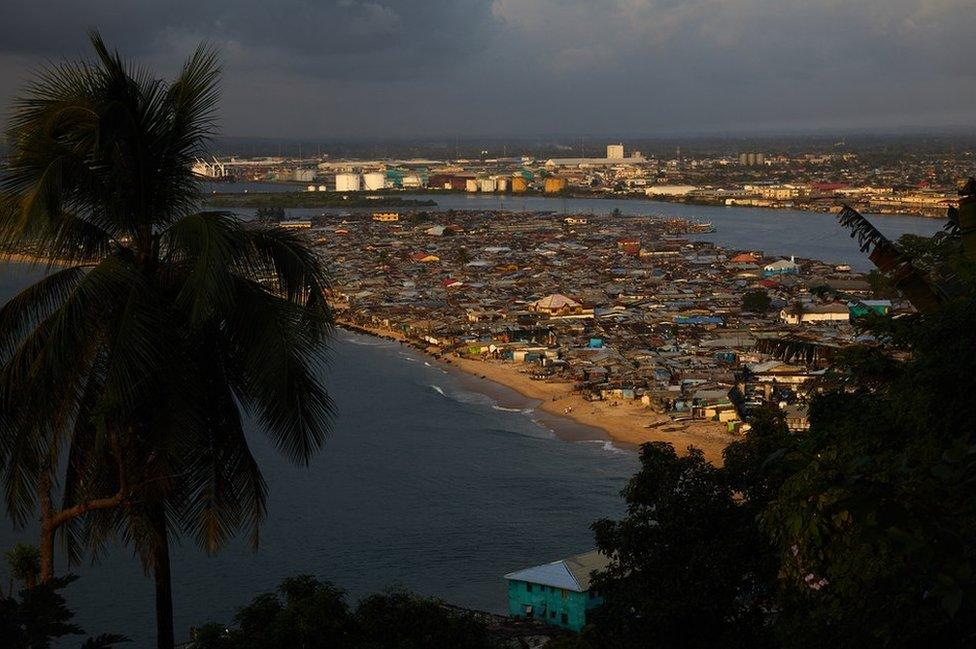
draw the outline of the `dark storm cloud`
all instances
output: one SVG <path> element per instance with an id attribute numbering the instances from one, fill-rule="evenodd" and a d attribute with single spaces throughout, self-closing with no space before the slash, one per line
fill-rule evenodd
<path id="1" fill-rule="evenodd" d="M 265 66 L 310 67 L 323 76 L 355 76 L 363 73 L 355 66 L 369 66 L 382 57 L 390 71 L 406 61 L 410 66 L 398 69 L 399 74 L 435 63 L 446 64 L 484 45 L 486 32 L 481 28 L 492 23 L 490 0 L 340 0 L 319 2 L 296 0 L 229 0 L 151 2 L 143 0 L 97 0 L 81 3 L 47 0 L 5 2 L 4 20 L 0 22 L 0 50 L 21 55 L 55 56 L 82 50 L 86 45 L 85 29 L 98 28 L 110 43 L 131 55 L 164 59 L 177 54 L 172 48 L 187 41 L 205 40 L 226 48 L 232 56 Z"/>
<path id="2" fill-rule="evenodd" d="M 171 73 L 193 45 L 205 39 L 220 49 L 225 65 L 224 132 L 281 136 L 457 134 L 521 134 L 538 132 L 661 133 L 677 130 L 971 124 L 976 122 L 976 16 L 970 0 L 486 0 L 186 1 L 94 0 L 87 3 L 5 0 L 0 21 L 0 99 L 7 100 L 28 68 L 44 60 L 85 51 L 84 29 L 97 26 L 115 47 L 162 72 Z"/>

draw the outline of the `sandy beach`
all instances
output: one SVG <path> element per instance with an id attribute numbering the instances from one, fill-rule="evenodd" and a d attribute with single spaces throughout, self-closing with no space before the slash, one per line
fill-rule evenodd
<path id="1" fill-rule="evenodd" d="M 554 416 L 568 418 L 580 424 L 604 430 L 614 442 L 626 445 L 637 445 L 652 441 L 664 441 L 672 443 L 677 451 L 682 452 L 690 446 L 700 447 L 708 461 L 721 465 L 723 450 L 734 438 L 726 433 L 724 425 L 708 421 L 674 422 L 667 415 L 656 413 L 637 401 L 588 401 L 574 391 L 572 383 L 533 380 L 528 374 L 519 371 L 519 366 L 511 363 L 471 359 L 434 354 L 432 350 L 420 347 L 421 351 L 428 352 L 440 362 L 455 368 L 481 380 L 493 382 L 507 387 L 528 398 L 539 401 L 539 409 Z M 352 330 L 415 345 L 398 332 L 345 323 L 340 320 L 338 324 Z"/>

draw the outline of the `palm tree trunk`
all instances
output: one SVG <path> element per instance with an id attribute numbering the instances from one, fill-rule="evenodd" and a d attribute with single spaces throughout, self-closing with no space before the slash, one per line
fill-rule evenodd
<path id="1" fill-rule="evenodd" d="M 48 583 L 54 576 L 54 529 L 50 527 L 45 520 L 42 524 L 41 538 L 40 543 L 40 579 L 41 583 Z"/>
<path id="2" fill-rule="evenodd" d="M 41 481 L 40 488 L 41 529 L 39 546 L 40 558 L 40 575 L 41 583 L 46 583 L 54 577 L 54 539 L 55 527 L 51 525 L 52 507 L 52 501 L 50 493 L 50 478 L 45 474 Z"/>
<path id="3" fill-rule="evenodd" d="M 170 563 L 168 540 L 165 518 L 162 508 L 158 508 L 153 514 L 154 540 L 152 550 L 152 565 L 155 584 L 155 600 L 157 631 L 157 649 L 174 649 L 174 628 Z"/>

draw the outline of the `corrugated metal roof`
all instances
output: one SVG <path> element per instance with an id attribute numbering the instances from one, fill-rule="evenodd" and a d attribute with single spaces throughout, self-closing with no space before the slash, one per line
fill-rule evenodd
<path id="1" fill-rule="evenodd" d="M 584 592 L 589 589 L 591 580 L 590 576 L 592 572 L 604 569 L 609 563 L 609 558 L 595 550 L 590 552 L 573 556 L 568 558 L 506 574 L 504 579 L 521 581 L 550 586 L 576 592 Z"/>

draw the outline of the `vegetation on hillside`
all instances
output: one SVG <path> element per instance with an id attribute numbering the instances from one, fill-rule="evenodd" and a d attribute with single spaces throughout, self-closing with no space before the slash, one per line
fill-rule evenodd
<path id="1" fill-rule="evenodd" d="M 215 622 L 194 630 L 191 649 L 270 649 L 298 647 L 309 649 L 489 649 L 500 647 L 484 624 L 470 615 L 445 608 L 438 602 L 398 590 L 365 598 L 354 609 L 350 607 L 342 590 L 307 575 L 285 579 L 275 592 L 259 595 L 236 612 L 232 629 Z"/>
<path id="2" fill-rule="evenodd" d="M 40 570 L 39 554 L 36 548 L 18 543 L 5 554 L 12 578 L 9 594 L 0 593 L 0 645 L 5 649 L 46 649 L 54 644 L 60 647 L 69 647 L 67 637 L 85 634 L 79 625 L 73 622 L 74 612 L 69 609 L 61 592 L 77 580 L 76 576 L 68 575 L 51 579 L 40 584 L 36 583 Z M 127 641 L 123 635 L 104 634 L 89 638 L 80 644 L 81 649 L 109 649 Z M 15 580 L 18 587 L 15 592 Z"/>

